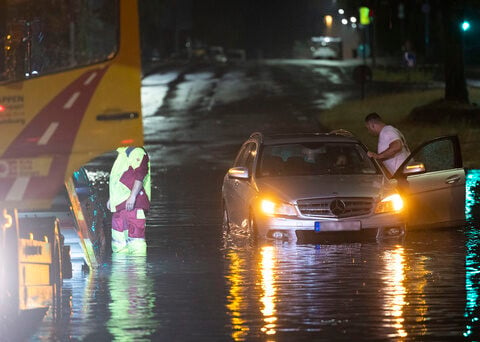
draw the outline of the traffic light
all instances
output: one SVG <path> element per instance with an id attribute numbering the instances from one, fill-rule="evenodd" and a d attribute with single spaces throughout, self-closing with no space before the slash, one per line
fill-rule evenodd
<path id="1" fill-rule="evenodd" d="M 461 24 L 461 28 L 463 32 L 470 30 L 471 26 L 469 21 L 468 20 L 464 20 Z"/>
<path id="2" fill-rule="evenodd" d="M 369 16 L 370 9 L 367 7 L 361 7 L 359 8 L 360 20 L 360 24 L 363 25 L 369 25 L 370 23 L 370 14 Z"/>

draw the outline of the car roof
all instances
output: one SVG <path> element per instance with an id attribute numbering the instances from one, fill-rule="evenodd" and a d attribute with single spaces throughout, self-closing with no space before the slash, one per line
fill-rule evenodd
<path id="1" fill-rule="evenodd" d="M 265 145 L 278 144 L 306 142 L 336 142 L 357 143 L 361 142 L 351 133 L 345 130 L 341 129 L 339 130 L 335 130 L 328 133 L 299 133 L 277 134 L 266 134 L 259 132 L 253 133 L 250 137 L 251 140 L 256 140 Z"/>

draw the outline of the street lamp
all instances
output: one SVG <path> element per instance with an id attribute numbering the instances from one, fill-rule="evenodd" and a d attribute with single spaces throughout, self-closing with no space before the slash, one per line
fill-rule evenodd
<path id="1" fill-rule="evenodd" d="M 324 19 L 326 27 L 329 28 L 333 27 L 332 26 L 333 21 L 333 17 L 330 15 L 325 15 Z"/>

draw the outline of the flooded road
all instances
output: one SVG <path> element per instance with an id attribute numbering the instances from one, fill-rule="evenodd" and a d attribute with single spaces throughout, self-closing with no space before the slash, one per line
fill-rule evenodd
<path id="1" fill-rule="evenodd" d="M 114 257 L 95 271 L 85 272 L 76 264 L 73 279 L 64 281 L 62 315 L 56 320 L 49 314 L 27 341 L 273 341 L 391 340 L 396 341 L 423 340 L 480 340 L 480 230 L 478 224 L 480 173 L 470 172 L 467 210 L 470 223 L 464 228 L 438 231 L 410 232 L 402 243 L 389 244 L 349 241 L 337 244 L 304 244 L 272 243 L 254 246 L 222 235 L 220 199 L 222 179 L 242 141 L 254 130 L 320 130 L 311 115 L 337 102 L 356 96 L 356 86 L 345 76 L 348 72 L 337 66 L 300 67 L 269 65 L 236 68 L 164 70 L 145 78 L 143 88 L 146 143 L 152 162 L 153 200 L 147 223 L 148 258 Z M 96 178 L 100 192 L 104 191 L 107 174 L 113 159 L 107 156 L 90 165 L 91 177 Z M 300 82 L 307 75 L 308 82 Z"/>

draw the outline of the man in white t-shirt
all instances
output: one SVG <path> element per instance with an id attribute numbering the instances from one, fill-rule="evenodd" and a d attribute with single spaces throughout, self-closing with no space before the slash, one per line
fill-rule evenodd
<path id="1" fill-rule="evenodd" d="M 368 151 L 368 156 L 377 160 L 382 161 L 384 165 L 392 175 L 393 175 L 404 161 L 409 156 L 410 152 L 403 134 L 393 126 L 385 124 L 380 116 L 376 113 L 370 113 L 365 118 L 365 125 L 371 134 L 379 137 L 378 142 L 377 153 Z"/>

